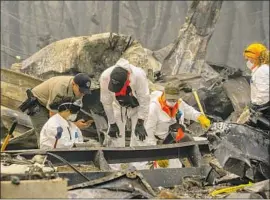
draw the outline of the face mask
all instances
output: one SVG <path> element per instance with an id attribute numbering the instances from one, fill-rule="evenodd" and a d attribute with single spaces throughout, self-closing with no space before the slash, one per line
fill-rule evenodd
<path id="1" fill-rule="evenodd" d="M 170 101 L 166 100 L 166 104 L 170 107 L 174 107 L 177 102 L 178 101 Z"/>
<path id="2" fill-rule="evenodd" d="M 252 64 L 250 60 L 249 59 L 246 63 L 247 69 L 248 67 L 251 71 L 251 69 L 254 65 L 253 62 Z"/>
<path id="3" fill-rule="evenodd" d="M 67 120 L 70 121 L 74 122 L 76 120 L 77 116 L 77 114 L 70 114 L 72 115 L 68 116 Z"/>

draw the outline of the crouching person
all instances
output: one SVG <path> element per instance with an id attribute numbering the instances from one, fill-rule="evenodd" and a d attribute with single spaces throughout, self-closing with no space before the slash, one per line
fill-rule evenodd
<path id="1" fill-rule="evenodd" d="M 27 115 L 29 115 L 33 125 L 37 139 L 37 145 L 41 144 L 40 143 L 40 133 L 42 128 L 50 116 L 57 112 L 57 107 L 54 111 L 50 106 L 50 105 L 66 98 L 81 99 L 84 95 L 92 93 L 90 91 L 91 82 L 90 78 L 87 74 L 83 73 L 79 73 L 75 76 L 59 76 L 53 77 L 43 82 L 32 89 L 27 89 L 27 94 L 28 98 L 25 101 L 20 107 L 20 110 L 23 112 L 27 111 Z M 81 120 L 77 120 L 76 124 L 80 129 L 84 129 L 89 126 L 89 122 L 84 122 Z"/>
<path id="2" fill-rule="evenodd" d="M 185 83 L 175 83 L 171 82 L 166 84 L 164 92 L 158 91 L 154 91 L 151 95 L 151 99 L 148 117 L 145 127 L 148 135 L 149 139 L 153 145 L 171 143 L 172 138 L 175 140 L 172 142 L 189 141 L 193 138 L 184 133 L 184 119 L 192 120 L 200 123 L 202 127 L 207 128 L 210 126 L 210 120 L 192 107 L 190 106 L 181 99 L 181 93 L 185 87 Z M 181 162 L 177 159 L 170 159 L 169 161 L 165 160 L 154 162 L 154 168 L 157 163 L 156 168 L 161 167 L 177 168 L 182 166 Z"/>
<path id="3" fill-rule="evenodd" d="M 58 113 L 54 115 L 46 122 L 41 131 L 40 136 L 40 149 L 44 149 L 65 148 L 73 148 L 75 143 L 83 143 L 83 138 L 81 130 L 76 126 L 74 122 L 77 117 L 77 115 L 81 108 L 81 105 L 74 103 L 70 101 L 62 101 L 61 103 L 57 103 L 50 105 L 58 110 Z"/>

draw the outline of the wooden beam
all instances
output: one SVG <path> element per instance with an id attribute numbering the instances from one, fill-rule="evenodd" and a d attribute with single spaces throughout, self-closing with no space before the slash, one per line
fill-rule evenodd
<path id="1" fill-rule="evenodd" d="M 23 199 L 30 199 L 51 198 L 55 199 L 66 198 L 68 197 L 67 192 L 67 181 L 66 179 L 56 178 L 58 179 L 46 180 L 26 180 L 20 181 L 19 185 L 12 184 L 11 181 L 1 181 L 1 199 L 12 198 Z"/>

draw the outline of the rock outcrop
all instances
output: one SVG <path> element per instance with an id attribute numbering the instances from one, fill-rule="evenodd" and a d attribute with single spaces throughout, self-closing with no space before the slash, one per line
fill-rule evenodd
<path id="1" fill-rule="evenodd" d="M 147 73 L 152 74 L 152 72 L 160 69 L 161 64 L 153 57 L 151 51 L 144 49 L 140 43 L 129 36 L 112 33 L 102 33 L 89 36 L 83 36 L 64 39 L 53 43 L 45 47 L 22 62 L 21 72 L 35 76 L 43 79 L 47 79 L 53 76 L 63 74 L 75 74 L 79 72 L 84 72 L 90 75 L 93 79 L 93 88 L 98 88 L 98 79 L 101 73 L 107 68 L 115 64 L 120 57 L 127 59 L 132 64 L 143 68 Z"/>

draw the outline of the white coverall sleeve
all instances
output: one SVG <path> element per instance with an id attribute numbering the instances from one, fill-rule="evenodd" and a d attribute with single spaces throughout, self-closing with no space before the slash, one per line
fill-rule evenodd
<path id="1" fill-rule="evenodd" d="M 47 123 L 43 126 L 43 127 L 40 134 L 40 149 L 46 150 L 51 149 L 55 148 L 54 147 L 54 144 L 56 140 L 55 138 L 57 127 L 51 124 Z"/>
<path id="2" fill-rule="evenodd" d="M 146 120 L 148 115 L 149 109 L 150 100 L 150 96 L 149 85 L 148 80 L 144 71 L 143 71 L 140 76 L 139 75 L 136 81 L 136 96 L 140 106 L 139 105 L 138 112 L 138 119 L 141 119 Z"/>
<path id="3" fill-rule="evenodd" d="M 269 66 L 265 65 L 264 65 L 260 67 L 259 67 L 252 77 L 251 90 L 251 100 L 253 104 L 260 105 L 267 103 L 269 100 Z"/>
<path id="4" fill-rule="evenodd" d="M 184 118 L 188 120 L 192 120 L 196 122 L 198 122 L 198 117 L 202 114 L 199 112 L 191 106 L 187 104 L 187 103 L 182 100 L 180 100 L 181 104 L 180 102 L 180 107 L 179 109 L 183 111 L 184 115 Z"/>
<path id="5" fill-rule="evenodd" d="M 109 124 L 113 124 L 116 123 L 113 110 L 113 103 L 114 99 L 112 94 L 108 89 L 109 78 L 108 78 L 105 76 L 101 75 L 100 80 L 100 100 L 102 103 L 106 114 L 108 119 Z"/>
<path id="6" fill-rule="evenodd" d="M 79 143 L 83 143 L 83 136 L 81 131 L 78 127 L 77 132 L 78 130 L 78 141 Z"/>
<path id="7" fill-rule="evenodd" d="M 158 115 L 157 110 L 159 109 L 155 103 L 151 103 L 149 107 L 149 112 L 148 117 L 145 124 L 145 128 L 148 135 L 149 139 L 151 139 L 155 141 L 155 140 L 154 136 L 157 128 L 158 120 Z"/>

